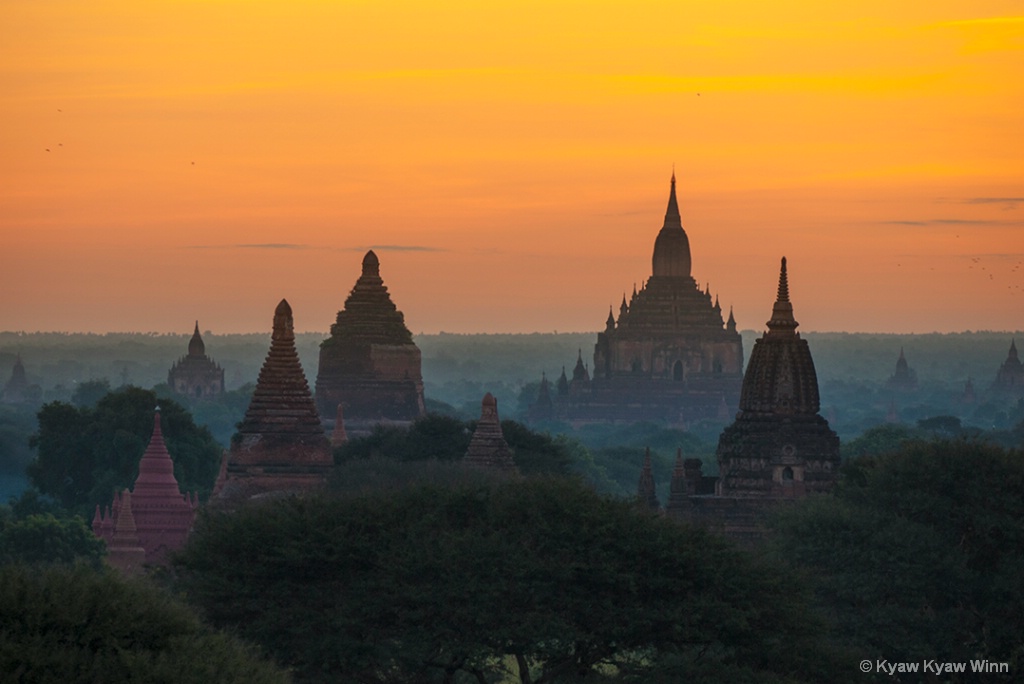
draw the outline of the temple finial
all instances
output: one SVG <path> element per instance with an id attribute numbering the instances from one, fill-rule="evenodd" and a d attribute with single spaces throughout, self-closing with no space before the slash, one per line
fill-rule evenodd
<path id="1" fill-rule="evenodd" d="M 777 301 L 782 302 L 789 302 L 789 295 L 787 271 L 787 262 L 786 257 L 782 257 L 781 262 L 781 267 L 779 281 Z"/>

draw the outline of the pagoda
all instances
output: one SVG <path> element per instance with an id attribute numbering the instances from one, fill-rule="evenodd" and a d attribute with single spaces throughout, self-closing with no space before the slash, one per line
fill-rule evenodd
<path id="1" fill-rule="evenodd" d="M 199 331 L 198 321 L 196 321 L 193 335 L 188 344 L 188 354 L 174 363 L 168 373 L 168 384 L 176 393 L 196 399 L 216 396 L 225 393 L 224 370 L 205 354 L 205 345 Z"/>
<path id="2" fill-rule="evenodd" d="M 993 393 L 1007 395 L 1024 395 L 1024 366 L 1019 359 L 1015 341 L 1012 339 L 1007 358 L 997 371 L 996 377 L 990 389 Z"/>
<path id="3" fill-rule="evenodd" d="M 497 469 L 507 471 L 517 471 L 511 450 L 504 438 L 498 415 L 496 398 L 489 392 L 483 397 L 482 404 L 481 417 L 478 421 L 463 461 L 464 464 Z"/>
<path id="4" fill-rule="evenodd" d="M 139 464 L 138 475 L 130 492 L 126 489 L 115 497 L 112 506 L 101 511 L 97 505 L 92 525 L 94 533 L 107 540 L 112 554 L 115 544 L 129 557 L 134 558 L 135 551 L 123 551 L 137 547 L 143 548 L 145 562 L 149 564 L 165 564 L 169 553 L 182 548 L 192 527 L 199 499 L 195 494 L 182 494 L 174 474 L 174 465 L 162 434 L 159 406 L 155 412 L 152 436 Z M 124 531 L 120 537 L 118 530 Z"/>
<path id="5" fill-rule="evenodd" d="M 738 417 L 721 434 L 717 451 L 720 472 L 718 495 L 730 497 L 768 497 L 785 498 L 826 491 L 834 484 L 839 464 L 839 438 L 820 414 L 820 402 L 815 368 L 807 342 L 800 337 L 789 296 L 786 259 L 782 258 L 777 298 L 765 333 L 755 344 L 743 381 Z"/>
<path id="6" fill-rule="evenodd" d="M 331 328 L 331 336 L 321 344 L 319 369 L 316 381 L 316 405 L 325 421 L 334 418 L 338 405 L 342 406 L 349 433 L 368 432 L 374 424 L 381 422 L 408 423 L 425 414 L 420 351 L 413 341 L 402 314 L 393 303 L 380 275 L 380 263 L 375 253 L 370 249 L 363 258 L 361 273 Z"/>
<path id="7" fill-rule="evenodd" d="M 901 347 L 894 374 L 887 380 L 887 387 L 892 390 L 900 392 L 909 392 L 917 389 L 917 374 L 909 365 L 905 357 L 903 348 Z"/>
<path id="8" fill-rule="evenodd" d="M 702 291 L 693 277 L 689 239 L 682 225 L 676 194 L 676 179 L 673 173 L 664 222 L 655 240 L 652 261 L 652 274 L 628 300 L 623 296 L 617 319 L 611 310 L 594 347 L 592 370 L 588 370 L 579 356 L 568 393 L 559 392 L 555 407 L 556 418 L 576 423 L 617 421 L 630 422 L 649 420 L 678 425 L 700 420 L 718 420 L 724 403 L 726 415 L 733 415 L 738 404 L 743 370 L 743 344 L 731 311 L 727 321 L 723 319 L 722 308 L 708 286 Z"/>
<path id="9" fill-rule="evenodd" d="M 653 474 L 651 457 L 649 447 L 645 451 L 645 455 L 639 480 L 637 498 L 639 505 L 643 508 L 653 511 L 659 511 L 660 508 L 656 493 L 656 486 Z"/>
<path id="10" fill-rule="evenodd" d="M 232 440 L 225 473 L 226 482 L 218 483 L 219 497 L 227 499 L 245 498 L 272 492 L 295 492 L 316 488 L 323 483 L 333 464 L 332 451 L 317 411 L 295 347 L 294 325 L 291 306 L 283 299 L 275 310 L 271 346 L 258 378 L 251 402 Z"/>
<path id="11" fill-rule="evenodd" d="M 0 393 L 0 399 L 5 403 L 14 404 L 34 402 L 41 399 L 42 391 L 38 385 L 29 385 L 24 365 L 20 353 L 17 353 L 10 377 Z"/>

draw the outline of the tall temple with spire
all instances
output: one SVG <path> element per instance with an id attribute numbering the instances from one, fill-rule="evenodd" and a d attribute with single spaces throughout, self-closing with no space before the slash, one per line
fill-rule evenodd
<path id="1" fill-rule="evenodd" d="M 828 491 L 834 485 L 839 464 L 839 438 L 820 414 L 820 401 L 815 367 L 807 342 L 800 337 L 789 296 L 786 260 L 782 257 L 777 298 L 765 333 L 755 343 L 744 378 L 737 419 L 721 433 L 717 451 L 719 471 L 718 493 L 723 496 L 789 498 Z"/>
<path id="2" fill-rule="evenodd" d="M 130 493 L 127 489 L 115 496 L 112 506 L 102 510 L 97 506 L 91 528 L 97 536 L 106 540 L 108 545 L 108 558 L 111 564 L 126 572 L 136 572 L 142 564 L 164 564 L 170 553 L 183 547 L 192 527 L 199 501 L 196 493 L 183 494 L 174 475 L 174 465 L 163 437 L 159 407 L 154 414 L 154 427 L 149 443 L 139 463 L 138 474 Z"/>
<path id="3" fill-rule="evenodd" d="M 216 486 L 218 499 L 239 500 L 274 492 L 298 492 L 316 488 L 323 484 L 333 465 L 332 451 L 319 416 L 296 350 L 292 309 L 286 300 L 282 300 L 275 310 L 270 350 L 259 374 L 251 402 L 232 440 L 226 466 Z"/>
<path id="4" fill-rule="evenodd" d="M 347 430 L 353 433 L 369 431 L 376 422 L 410 422 L 425 414 L 420 351 L 413 341 L 402 314 L 393 303 L 380 275 L 380 261 L 371 249 L 362 260 L 362 272 L 331 328 L 331 336 L 321 344 L 319 369 L 316 381 L 316 403 L 321 416 L 328 421 L 335 416 L 339 405 L 343 407 Z"/>
<path id="5" fill-rule="evenodd" d="M 168 384 L 176 393 L 194 398 L 206 398 L 220 395 L 225 392 L 224 370 L 205 354 L 205 345 L 199 331 L 198 321 L 196 321 L 193 335 L 188 344 L 188 354 L 174 363 L 168 373 Z"/>
<path id="6" fill-rule="evenodd" d="M 617 319 L 611 310 L 594 348 L 592 369 L 588 369 L 580 353 L 567 394 L 555 397 L 555 418 L 575 422 L 650 420 L 673 424 L 720 418 L 723 404 L 730 415 L 738 406 L 743 369 L 743 344 L 731 311 L 724 321 L 722 307 L 707 285 L 703 292 L 691 273 L 692 263 L 689 239 L 683 228 L 676 195 L 676 180 L 673 172 L 664 223 L 656 237 L 652 258 L 652 274 L 628 300 L 623 296 Z"/>

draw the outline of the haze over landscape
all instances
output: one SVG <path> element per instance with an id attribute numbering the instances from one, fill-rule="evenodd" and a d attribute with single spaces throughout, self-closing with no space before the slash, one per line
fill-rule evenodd
<path id="1" fill-rule="evenodd" d="M 693 250 L 694 277 L 734 309 L 739 328 L 760 329 L 771 308 L 779 256 L 787 255 L 796 315 L 804 330 L 911 332 L 1018 329 L 1024 308 L 1023 86 L 1024 22 L 1018 2 L 952 0 L 910 5 L 875 1 L 839 6 L 804 3 L 480 3 L 17 2 L 0 7 L 0 156 L 0 226 L 5 250 L 0 327 L 11 330 L 187 332 L 195 319 L 218 333 L 267 331 L 276 301 L 288 297 L 300 331 L 325 331 L 343 302 L 368 247 L 380 254 L 382 275 L 413 332 L 595 331 L 625 292 L 646 279 L 674 165 L 682 216 Z"/>

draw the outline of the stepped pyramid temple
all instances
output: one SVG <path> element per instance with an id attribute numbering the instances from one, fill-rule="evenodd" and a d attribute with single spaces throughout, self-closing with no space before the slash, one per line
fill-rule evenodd
<path id="1" fill-rule="evenodd" d="M 292 310 L 285 299 L 275 309 L 271 346 L 260 372 L 251 402 L 232 442 L 224 475 L 217 485 L 218 499 L 237 500 L 269 493 L 302 491 L 318 487 L 323 483 L 333 464 L 332 452 L 296 351 Z"/>
<path id="2" fill-rule="evenodd" d="M 665 219 L 654 245 L 651 277 L 627 300 L 623 296 L 617 320 L 610 309 L 603 333 L 599 333 L 594 350 L 592 369 L 588 369 L 580 353 L 567 392 L 563 393 L 560 377 L 557 396 L 553 400 L 553 418 L 577 423 L 601 421 L 658 421 L 675 425 L 732 414 L 738 406 L 743 367 L 742 342 L 731 310 L 725 322 L 717 297 L 712 298 L 709 286 L 702 291 L 691 274 L 690 244 L 682 225 L 676 195 L 676 181 L 673 173 Z"/>
<path id="3" fill-rule="evenodd" d="M 403 314 L 395 306 L 381 277 L 378 258 L 372 250 L 367 252 L 362 262 L 362 272 L 331 328 L 331 336 L 321 344 L 319 369 L 316 384 L 316 404 L 323 419 L 328 422 L 335 417 L 339 406 L 343 407 L 347 430 L 351 434 L 367 432 L 378 422 L 410 422 L 425 414 L 420 351 L 413 342 L 411 333 L 405 325 Z"/>
<path id="4" fill-rule="evenodd" d="M 671 517 L 703 523 L 739 540 L 760 538 L 763 534 L 763 522 L 768 510 L 784 501 L 831 490 L 835 482 L 840 461 L 838 437 L 819 413 L 820 406 L 815 367 L 806 341 L 799 336 L 789 295 L 786 261 L 783 257 L 776 300 L 766 333 L 756 342 L 744 375 L 737 419 L 721 433 L 717 451 L 719 478 L 702 476 L 700 459 L 685 459 L 678 453 L 666 513 Z M 653 488 L 641 479 L 640 495 Z"/>
<path id="5" fill-rule="evenodd" d="M 224 371 L 205 354 L 205 346 L 199 331 L 197 320 L 194 332 L 188 346 L 188 354 L 174 363 L 168 373 L 168 384 L 176 393 L 196 398 L 204 398 L 216 396 L 224 393 Z"/>
<path id="6" fill-rule="evenodd" d="M 497 399 L 488 391 L 482 401 L 481 417 L 478 422 L 463 460 L 463 464 L 492 468 L 509 471 L 517 471 L 511 450 L 504 438 L 497 410 Z"/>
<path id="7" fill-rule="evenodd" d="M 116 495 L 112 506 L 102 511 L 97 505 L 92 525 L 94 533 L 107 541 L 110 563 L 131 573 L 142 564 L 164 564 L 169 553 L 182 548 L 191 529 L 199 502 L 195 494 L 182 494 L 174 474 L 174 466 L 162 434 L 159 408 L 155 411 L 152 436 L 139 464 L 139 472 L 130 493 L 127 489 Z"/>
<path id="8" fill-rule="evenodd" d="M 909 392 L 917 389 L 917 376 L 916 371 L 909 367 L 905 357 L 903 348 L 901 347 L 894 374 L 887 380 L 887 388 L 891 390 L 902 392 Z"/>
<path id="9" fill-rule="evenodd" d="M 997 394 L 1024 396 L 1024 366 L 1019 359 L 1015 341 L 1012 339 L 1007 358 L 997 371 L 996 377 L 991 387 L 991 391 Z"/>

